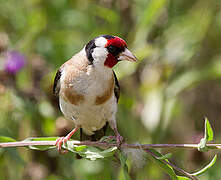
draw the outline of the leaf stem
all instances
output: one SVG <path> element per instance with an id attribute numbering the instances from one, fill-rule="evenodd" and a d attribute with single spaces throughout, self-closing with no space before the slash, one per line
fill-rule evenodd
<path id="1" fill-rule="evenodd" d="M 172 168 L 181 173 L 187 177 L 188 177 L 193 180 L 197 180 L 197 177 L 194 176 L 180 168 L 168 161 L 164 160 L 162 160 L 163 162 L 171 166 Z M 148 149 L 144 150 L 152 156 L 156 158 L 160 158 L 158 156 Z"/>

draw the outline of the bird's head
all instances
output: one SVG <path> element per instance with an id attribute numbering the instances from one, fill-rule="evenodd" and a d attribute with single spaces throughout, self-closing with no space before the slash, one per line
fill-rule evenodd
<path id="1" fill-rule="evenodd" d="M 102 35 L 95 38 L 88 43 L 85 47 L 85 49 L 87 57 L 91 64 L 98 67 L 99 66 L 104 66 L 110 68 L 111 68 L 119 62 L 119 61 L 124 60 L 133 61 L 137 61 L 136 57 L 128 50 L 126 42 L 122 39 L 116 36 L 106 35 Z"/>

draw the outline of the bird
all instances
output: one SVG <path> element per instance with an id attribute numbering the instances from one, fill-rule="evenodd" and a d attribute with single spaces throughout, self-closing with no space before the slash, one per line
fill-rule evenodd
<path id="1" fill-rule="evenodd" d="M 120 93 L 120 86 L 113 68 L 119 61 L 127 60 L 128 61 L 136 62 L 137 58 L 129 50 L 125 41 L 121 37 L 110 35 L 100 35 L 91 40 L 76 54 L 59 68 L 54 78 L 53 93 L 59 97 L 59 103 L 60 109 L 66 119 L 74 121 L 74 129 L 69 134 L 64 137 L 59 137 L 56 141 L 56 148 L 60 153 L 62 145 L 67 142 L 78 129 L 80 129 L 80 140 L 98 140 L 96 134 L 103 136 L 108 124 L 113 129 L 118 146 L 123 141 L 123 137 L 120 134 L 117 128 L 116 115 Z"/>

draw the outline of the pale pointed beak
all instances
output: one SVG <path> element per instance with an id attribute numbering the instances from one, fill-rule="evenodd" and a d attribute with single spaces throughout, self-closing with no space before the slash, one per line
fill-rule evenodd
<path id="1" fill-rule="evenodd" d="M 135 62 L 137 62 L 137 58 L 126 48 L 125 49 L 119 56 L 118 60 L 125 60 Z"/>

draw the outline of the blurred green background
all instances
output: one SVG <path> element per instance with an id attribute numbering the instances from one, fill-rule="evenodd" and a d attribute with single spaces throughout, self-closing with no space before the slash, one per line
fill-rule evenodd
<path id="1" fill-rule="evenodd" d="M 64 119 L 58 107 L 58 101 L 52 94 L 52 85 L 56 70 L 84 46 L 88 41 L 101 34 L 117 35 L 126 40 L 130 49 L 139 59 L 138 63 L 119 63 L 115 68 L 116 73 L 119 78 L 121 87 L 121 94 L 117 119 L 120 132 L 129 143 L 198 143 L 203 134 L 204 119 L 206 115 L 211 123 L 215 133 L 215 142 L 221 143 L 221 0 L 97 0 L 0 0 L 0 135 L 12 137 L 18 140 L 22 140 L 28 137 L 53 136 L 66 135 L 73 127 L 72 123 Z M 118 163 L 108 159 L 96 161 L 76 160 L 74 154 L 59 155 L 55 150 L 43 152 L 21 148 L 11 149 L 0 149 L 0 179 L 66 180 L 73 179 L 89 180 L 102 179 L 124 179 L 121 167 Z M 172 152 L 173 156 L 170 160 L 186 170 L 191 172 L 200 168 L 210 161 L 214 152 L 201 153 L 194 150 L 165 149 L 160 151 L 163 153 Z M 157 166 L 150 161 L 137 163 L 140 165 L 129 165 L 130 173 L 133 179 L 143 180 L 170 179 L 167 175 Z M 218 160 L 213 168 L 199 179 L 221 179 L 221 160 L 218 155 Z M 15 71 L 9 71 L 6 65 L 8 61 L 13 61 L 13 57 L 19 59 L 18 55 L 25 62 L 25 66 Z M 9 55 L 13 52 L 18 52 L 14 57 Z"/>

